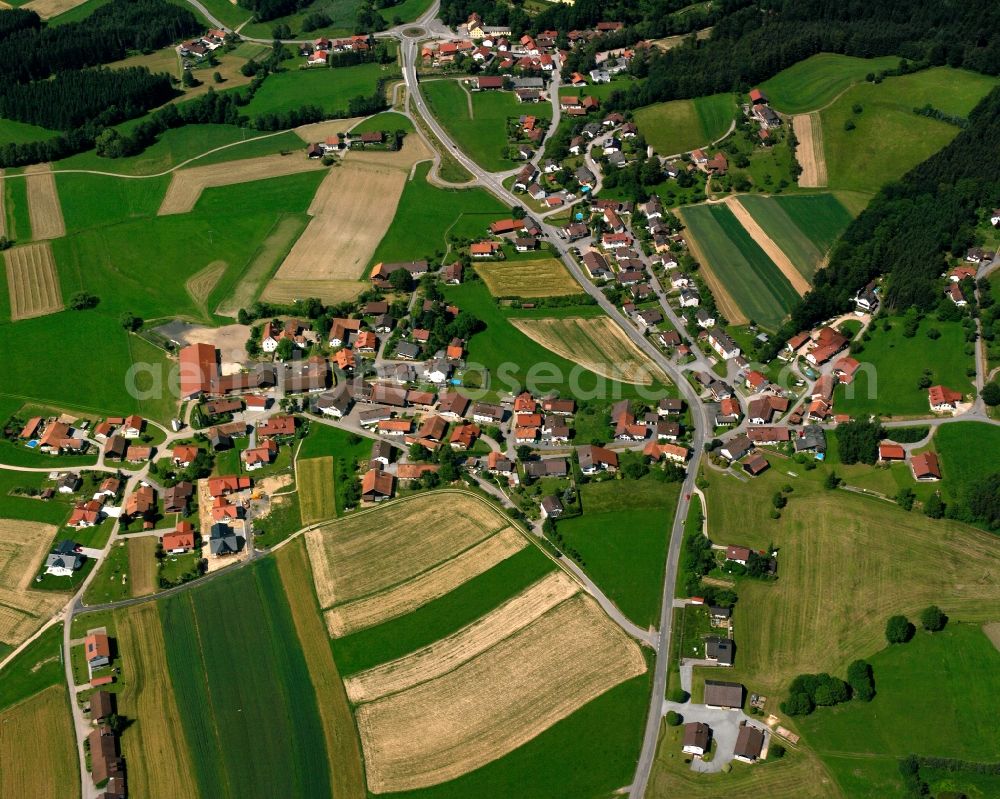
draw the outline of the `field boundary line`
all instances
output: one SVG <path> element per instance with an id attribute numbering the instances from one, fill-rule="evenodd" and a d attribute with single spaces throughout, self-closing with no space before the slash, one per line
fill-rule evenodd
<path id="1" fill-rule="evenodd" d="M 685 238 L 696 260 L 700 265 L 699 273 L 703 275 L 705 281 L 712 293 L 719 308 L 731 324 L 744 324 L 749 321 L 725 286 L 721 279 L 714 271 L 688 221 L 685 217 L 683 207 L 676 210 L 684 222 L 688 234 Z"/>
<path id="2" fill-rule="evenodd" d="M 799 295 L 804 296 L 811 288 L 809 283 L 795 266 L 785 252 L 766 232 L 747 207 L 735 196 L 725 197 L 724 204 L 728 206 L 740 224 L 775 264 L 788 280 Z"/>

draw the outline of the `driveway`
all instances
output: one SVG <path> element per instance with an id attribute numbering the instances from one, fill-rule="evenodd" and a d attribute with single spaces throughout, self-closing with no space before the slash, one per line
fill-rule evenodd
<path id="1" fill-rule="evenodd" d="M 687 703 L 683 704 L 665 701 L 663 709 L 665 713 L 671 709 L 683 715 L 684 723 L 701 722 L 708 724 L 712 730 L 712 736 L 716 744 L 712 760 L 706 763 L 699 758 L 692 758 L 691 770 L 700 773 L 719 773 L 723 767 L 734 759 L 734 750 L 742 720 L 753 726 L 765 731 L 765 742 L 769 736 L 767 728 L 762 722 L 752 719 L 741 711 L 710 708 L 706 706 Z"/>

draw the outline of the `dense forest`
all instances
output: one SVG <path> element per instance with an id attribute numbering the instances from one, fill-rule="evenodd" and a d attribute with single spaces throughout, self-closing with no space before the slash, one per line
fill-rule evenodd
<path id="1" fill-rule="evenodd" d="M 897 311 L 913 306 L 926 310 L 937 306 L 940 300 L 939 277 L 946 269 L 946 253 L 961 254 L 972 242 L 978 209 L 1000 207 L 1000 88 L 996 88 L 970 114 L 969 123 L 948 146 L 907 173 L 902 179 L 884 187 L 847 229 L 833 251 L 828 267 L 816 273 L 814 289 L 806 295 L 778 336 L 773 339 L 772 347 L 778 347 L 793 334 L 850 307 L 851 295 L 871 280 L 884 275 L 882 302 Z"/>
<path id="2" fill-rule="evenodd" d="M 51 80 L 7 85 L 0 93 L 0 117 L 33 124 L 56 130 L 69 130 L 89 122 L 99 125 L 110 125 L 140 115 L 150 108 L 162 105 L 175 95 L 169 75 L 163 74 L 151 74 L 148 69 L 134 67 L 126 69 L 96 69 L 61 72 Z"/>
<path id="3" fill-rule="evenodd" d="M 41 20 L 37 13 L 33 11 L 22 9 L 10 9 L 0 15 L 0 41 L 19 31 L 29 29 L 37 29 L 41 27 Z"/>
<path id="4" fill-rule="evenodd" d="M 239 0 L 240 6 L 254 12 L 255 18 L 259 21 L 267 21 L 295 13 L 310 5 L 313 0 Z"/>
<path id="5" fill-rule="evenodd" d="M 200 32 L 202 28 L 191 10 L 160 0 L 114 0 L 99 8 L 82 21 L 53 27 L 24 26 L 0 38 L 0 73 L 5 78 L 0 90 L 10 83 L 45 79 L 58 72 L 100 65 L 124 58 L 129 51 L 148 52 Z M 0 20 L 16 13 L 20 19 L 23 12 L 0 11 Z M 0 32 L 11 26 L 10 22 L 2 22 Z"/>

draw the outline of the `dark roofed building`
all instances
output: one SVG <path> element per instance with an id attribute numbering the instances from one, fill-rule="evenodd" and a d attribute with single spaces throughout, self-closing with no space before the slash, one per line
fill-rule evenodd
<path id="1" fill-rule="evenodd" d="M 711 736 L 711 729 L 708 724 L 700 722 L 685 723 L 682 744 L 682 752 L 695 755 L 704 755 L 708 750 L 710 746 Z"/>
<path id="2" fill-rule="evenodd" d="M 712 636 L 705 639 L 706 647 L 706 659 L 716 661 L 719 665 L 726 666 L 732 666 L 734 662 L 735 650 L 735 645 L 733 640 L 716 636 Z"/>
<path id="3" fill-rule="evenodd" d="M 115 711 L 115 706 L 113 694 L 103 690 L 98 690 L 90 696 L 90 718 L 95 721 L 100 721 L 112 715 Z"/>
<path id="4" fill-rule="evenodd" d="M 737 683 L 709 680 L 705 681 L 704 701 L 707 706 L 728 709 L 741 709 L 743 705 L 744 691 L 744 685 Z"/>
<path id="5" fill-rule="evenodd" d="M 734 757 L 742 762 L 753 763 L 760 757 L 765 741 L 764 731 L 743 721 L 741 724 L 734 750 Z"/>

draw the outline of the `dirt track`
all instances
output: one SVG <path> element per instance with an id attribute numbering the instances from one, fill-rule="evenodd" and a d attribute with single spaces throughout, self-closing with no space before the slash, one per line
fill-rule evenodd
<path id="1" fill-rule="evenodd" d="M 798 143 L 796 150 L 796 157 L 802 168 L 798 183 L 800 187 L 825 187 L 828 182 L 820 120 L 818 112 L 807 114 L 796 115 L 792 117 L 792 123 Z"/>
<path id="2" fill-rule="evenodd" d="M 25 169 L 29 216 L 32 230 L 32 239 L 36 240 L 57 238 L 66 235 L 65 225 L 51 163 L 31 165 Z"/>
<path id="3" fill-rule="evenodd" d="M 789 258 L 761 227 L 737 197 L 726 197 L 725 202 L 739 222 L 761 248 L 778 267 L 801 297 L 812 288 L 809 283 L 795 267 Z"/>
<path id="4" fill-rule="evenodd" d="M 157 215 L 188 213 L 192 210 L 205 188 L 225 186 L 311 171 L 325 169 L 319 159 L 307 159 L 300 151 L 286 156 L 276 155 L 233 161 L 175 171 Z"/>

